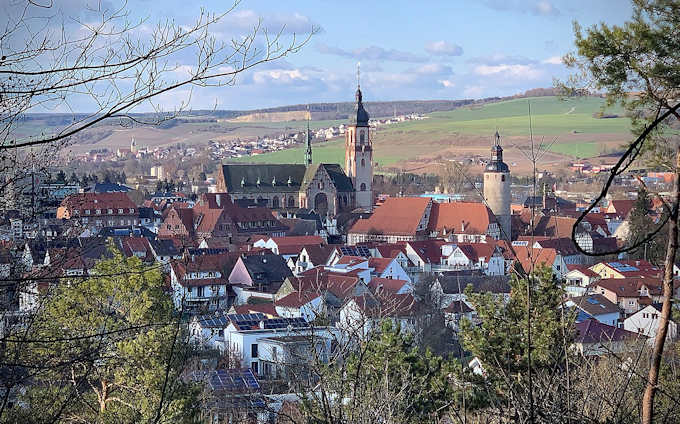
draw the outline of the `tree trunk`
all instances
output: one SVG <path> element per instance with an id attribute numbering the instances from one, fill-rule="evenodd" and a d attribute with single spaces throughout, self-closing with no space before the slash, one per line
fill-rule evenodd
<path id="1" fill-rule="evenodd" d="M 669 223 L 669 236 L 667 252 L 665 262 L 665 270 L 663 283 L 664 297 L 659 326 L 657 330 L 645 392 L 642 401 L 642 424 L 652 424 L 653 420 L 654 402 L 659 376 L 660 367 L 671 314 L 672 301 L 674 288 L 673 271 L 678 243 L 678 211 L 680 200 L 680 148 L 676 157 L 675 191 Z"/>

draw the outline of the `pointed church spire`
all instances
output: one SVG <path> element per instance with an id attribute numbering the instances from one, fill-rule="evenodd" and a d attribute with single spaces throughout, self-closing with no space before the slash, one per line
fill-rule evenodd
<path id="1" fill-rule="evenodd" d="M 364 108 L 362 100 L 362 95 L 360 87 L 360 62 L 357 65 L 357 82 L 356 101 L 354 113 L 350 114 L 350 124 L 355 124 L 358 126 L 368 126 L 369 116 Z"/>
<path id="2" fill-rule="evenodd" d="M 307 128 L 306 139 L 307 147 L 305 155 L 305 162 L 307 166 L 311 165 L 312 163 L 312 154 L 311 141 L 310 124 L 311 114 L 309 105 L 307 105 Z"/>

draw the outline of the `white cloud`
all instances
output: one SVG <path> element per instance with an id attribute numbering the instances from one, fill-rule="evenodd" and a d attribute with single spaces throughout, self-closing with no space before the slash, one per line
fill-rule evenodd
<path id="1" fill-rule="evenodd" d="M 276 83 L 281 84 L 288 84 L 300 81 L 305 81 L 309 80 L 309 76 L 305 75 L 301 70 L 297 69 L 289 70 L 280 69 L 276 70 L 256 71 L 253 75 L 253 82 L 256 84 Z"/>
<path id="2" fill-rule="evenodd" d="M 503 64 L 499 65 L 482 65 L 476 66 L 473 70 L 476 75 L 487 76 L 502 75 L 508 77 L 523 79 L 538 79 L 543 76 L 543 72 L 529 65 L 511 64 Z"/>
<path id="3" fill-rule="evenodd" d="M 546 0 L 542 0 L 537 2 L 534 6 L 533 12 L 538 15 L 547 16 L 556 16 L 560 14 L 560 12 L 553 4 Z"/>
<path id="4" fill-rule="evenodd" d="M 463 54 L 463 50 L 461 46 L 442 40 L 438 41 L 431 42 L 425 45 L 425 50 L 431 54 L 436 55 L 455 56 L 459 56 Z"/>
<path id="5" fill-rule="evenodd" d="M 443 87 L 448 88 L 452 88 L 456 86 L 456 84 L 451 80 L 446 79 L 444 80 L 440 80 L 438 81 Z"/>
<path id="6" fill-rule="evenodd" d="M 562 60 L 561 56 L 552 56 L 542 61 L 541 63 L 545 64 L 558 65 L 562 64 Z"/>

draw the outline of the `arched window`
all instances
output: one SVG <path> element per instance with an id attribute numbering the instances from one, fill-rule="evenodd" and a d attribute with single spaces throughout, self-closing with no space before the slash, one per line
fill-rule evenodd
<path id="1" fill-rule="evenodd" d="M 345 194 L 343 197 L 343 203 L 346 207 L 347 203 L 347 197 Z"/>
<path id="2" fill-rule="evenodd" d="M 272 207 L 275 208 L 279 208 L 279 198 L 276 196 L 274 196 L 272 200 Z"/>
<path id="3" fill-rule="evenodd" d="M 288 207 L 290 208 L 294 207 L 295 204 L 294 197 L 293 198 L 292 196 L 288 198 Z"/>
<path id="4" fill-rule="evenodd" d="M 361 166 L 364 167 L 365 167 L 365 159 L 362 158 L 361 161 Z"/>
<path id="5" fill-rule="evenodd" d="M 506 178 L 505 175 L 502 175 L 501 177 L 501 181 L 503 181 L 504 182 Z"/>
<path id="6" fill-rule="evenodd" d="M 364 131 L 362 131 L 364 130 L 360 131 L 360 144 L 363 144 L 364 143 L 365 135 Z"/>
<path id="7" fill-rule="evenodd" d="M 366 184 L 364 183 L 363 182 L 360 186 L 360 190 L 362 191 L 366 191 Z"/>

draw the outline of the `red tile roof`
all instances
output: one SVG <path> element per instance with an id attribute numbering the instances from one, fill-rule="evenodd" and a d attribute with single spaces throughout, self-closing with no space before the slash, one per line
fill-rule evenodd
<path id="1" fill-rule="evenodd" d="M 663 293 L 662 283 L 661 279 L 655 279 L 621 278 L 612 278 L 608 279 L 602 279 L 592 284 L 591 287 L 601 287 L 613 293 L 618 297 L 640 297 L 640 290 L 644 285 L 648 290 L 649 294 L 658 296 Z"/>
<path id="2" fill-rule="evenodd" d="M 466 234 L 485 234 L 490 224 L 497 222 L 495 217 L 488 207 L 482 203 L 468 202 L 453 202 L 449 203 L 434 203 L 432 207 L 432 211 L 428 226 L 428 230 L 441 232 L 445 231 L 448 233 L 452 232 Z"/>
<path id="3" fill-rule="evenodd" d="M 387 267 L 391 264 L 394 258 L 374 258 L 372 257 L 368 259 L 368 267 L 373 268 L 376 273 L 380 273 L 384 272 Z"/>
<path id="4" fill-rule="evenodd" d="M 283 246 L 293 246 L 316 245 L 321 245 L 325 244 L 325 240 L 320 236 L 288 236 L 284 237 L 273 237 L 272 239 L 280 249 Z"/>
<path id="5" fill-rule="evenodd" d="M 285 296 L 275 301 L 275 306 L 289 308 L 299 308 L 317 298 L 321 296 L 321 294 L 310 291 L 296 291 Z"/>
<path id="6" fill-rule="evenodd" d="M 405 280 L 375 277 L 371 279 L 368 285 L 372 292 L 376 292 L 379 290 L 384 290 L 388 291 L 392 293 L 396 293 L 409 283 Z"/>
<path id="7" fill-rule="evenodd" d="M 278 317 L 278 315 L 275 308 L 274 303 L 268 302 L 270 303 L 250 304 L 239 305 L 233 307 L 236 314 L 241 314 L 262 313 L 270 317 Z"/>
<path id="8" fill-rule="evenodd" d="M 441 263 L 441 247 L 448 242 L 441 240 L 425 240 L 423 241 L 411 241 L 406 242 L 425 263 L 437 264 Z"/>
<path id="9" fill-rule="evenodd" d="M 397 198 L 389 198 L 380 206 L 376 208 L 374 213 L 370 218 L 357 220 L 348 233 L 357 233 L 361 234 L 372 233 L 390 235 L 409 235 L 414 236 L 418 231 L 418 226 L 425 213 L 428 206 L 432 202 L 431 198 L 417 197 L 401 197 Z"/>
<path id="10" fill-rule="evenodd" d="M 533 248 L 525 246 L 514 246 L 516 258 L 522 265 L 522 269 L 526 272 L 532 272 L 537 267 L 544 265 L 551 268 L 554 263 L 557 256 L 556 250 L 551 248 Z"/>

